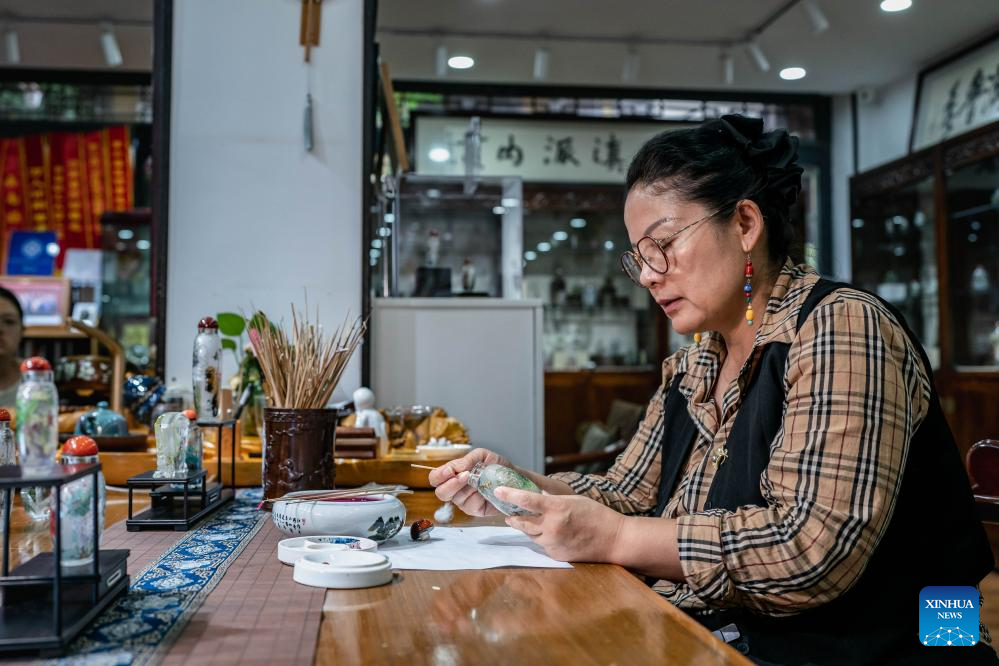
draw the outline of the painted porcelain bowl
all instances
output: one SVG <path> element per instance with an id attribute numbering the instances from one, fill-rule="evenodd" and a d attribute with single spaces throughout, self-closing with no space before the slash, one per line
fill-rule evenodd
<path id="1" fill-rule="evenodd" d="M 400 531 L 405 522 L 406 510 L 402 502 L 392 495 L 371 495 L 371 496 L 330 500 L 306 501 L 275 501 L 272 511 L 272 518 L 276 527 L 283 532 L 292 536 L 338 535 L 364 537 L 379 542 L 390 538 Z M 317 490 L 289 493 L 287 498 L 307 498 L 311 495 L 321 495 L 330 491 Z"/>

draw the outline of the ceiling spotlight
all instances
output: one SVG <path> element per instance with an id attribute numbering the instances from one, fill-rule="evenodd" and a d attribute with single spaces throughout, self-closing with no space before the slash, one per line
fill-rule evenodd
<path id="1" fill-rule="evenodd" d="M 828 29 L 830 25 L 828 19 L 814 0 L 802 0 L 802 6 L 812 24 L 814 33 L 817 34 L 821 33 Z"/>
<path id="2" fill-rule="evenodd" d="M 604 249 L 608 251 L 612 251 L 614 249 L 615 245 L 613 241 L 611 240 L 606 240 L 603 245 Z"/>
<path id="3" fill-rule="evenodd" d="M 100 41 L 106 64 L 110 67 L 117 67 L 123 65 L 123 58 L 111 23 L 102 23 L 101 30 Z"/>
<path id="4" fill-rule="evenodd" d="M 882 11 L 889 12 L 899 12 L 910 8 L 912 4 L 912 0 L 882 0 L 880 7 Z"/>
<path id="5" fill-rule="evenodd" d="M 437 77 L 444 77 L 447 72 L 447 47 L 443 44 L 438 44 L 435 48 L 435 73 Z"/>
<path id="6" fill-rule="evenodd" d="M 464 55 L 458 55 L 448 58 L 447 64 L 449 68 L 462 70 L 463 69 L 469 69 L 473 67 L 475 63 L 474 59 L 472 57 Z"/>
<path id="7" fill-rule="evenodd" d="M 541 47 L 536 50 L 534 55 L 533 70 L 533 76 L 534 80 L 542 81 L 547 79 L 549 75 L 549 64 L 550 54 L 548 49 Z"/>
<path id="8" fill-rule="evenodd" d="M 492 213 L 496 215 L 503 215 L 506 211 L 505 207 L 501 206 L 494 206 L 492 209 Z"/>
<path id="9" fill-rule="evenodd" d="M 551 244 L 545 241 L 538 243 L 536 247 L 539 252 L 549 252 L 552 248 Z"/>
<path id="10" fill-rule="evenodd" d="M 640 65 L 640 56 L 637 50 L 633 48 L 629 48 L 623 64 L 621 78 L 624 83 L 633 83 L 638 80 Z"/>
<path id="11" fill-rule="evenodd" d="M 429 150 L 428 155 L 431 161 L 439 163 L 446 162 L 450 159 L 450 152 L 447 148 L 438 146 L 439 147 L 434 147 Z"/>
<path id="12" fill-rule="evenodd" d="M 751 41 L 746 44 L 747 51 L 761 72 L 768 72 L 770 69 L 770 64 L 762 49 L 756 41 Z"/>
<path id="13" fill-rule="evenodd" d="M 568 239 L 568 233 L 563 230 L 559 230 L 554 232 L 552 238 L 556 241 L 564 241 Z"/>
<path id="14" fill-rule="evenodd" d="M 585 228 L 587 223 L 586 220 L 580 217 L 570 219 L 570 226 L 575 229 L 580 229 Z"/>
<path id="15" fill-rule="evenodd" d="M 4 47 L 7 64 L 19 64 L 20 60 L 19 37 L 17 31 L 9 27 L 4 31 Z"/>
<path id="16" fill-rule="evenodd" d="M 734 81 L 734 61 L 732 55 L 727 52 L 723 52 L 721 56 L 722 74 L 725 85 L 733 85 Z"/>
<path id="17" fill-rule="evenodd" d="M 524 259 L 528 261 L 532 261 L 537 259 L 538 256 L 536 252 L 532 251 L 529 250 L 524 253 Z"/>
<path id="18" fill-rule="evenodd" d="M 788 67 L 781 70 L 779 74 L 780 78 L 787 80 L 798 80 L 804 78 L 806 75 L 806 70 L 801 67 Z"/>

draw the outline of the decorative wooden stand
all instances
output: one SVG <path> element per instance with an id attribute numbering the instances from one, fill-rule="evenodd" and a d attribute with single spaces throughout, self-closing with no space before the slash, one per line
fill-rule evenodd
<path id="1" fill-rule="evenodd" d="M 0 489 L 3 493 L 4 512 L 2 575 L 0 579 L 3 601 L 0 611 L 0 653 L 28 653 L 44 656 L 60 655 L 88 623 L 128 588 L 129 580 L 126 569 L 128 550 L 99 550 L 98 518 L 99 514 L 98 475 L 100 463 L 71 465 L 54 465 L 42 472 L 27 472 L 19 466 L 0 466 Z M 55 522 L 53 551 L 40 554 L 10 572 L 10 516 L 14 487 L 49 487 L 53 488 L 53 514 Z M 93 522 L 94 556 L 92 564 L 69 568 L 62 567 L 61 489 L 66 483 L 91 476 L 93 487 Z"/>
<path id="2" fill-rule="evenodd" d="M 150 470 L 129 478 L 126 483 L 129 493 L 126 526 L 127 531 L 170 529 L 178 531 L 187 531 L 203 518 L 234 498 L 235 494 L 235 457 L 230 458 L 230 483 L 225 485 L 222 473 L 221 443 L 224 430 L 228 428 L 234 442 L 236 420 L 196 423 L 202 430 L 215 429 L 217 437 L 217 480 L 209 483 L 206 469 L 189 472 L 185 477 L 161 478 L 155 476 L 155 470 Z M 133 491 L 137 488 L 152 488 L 150 509 L 133 516 Z"/>

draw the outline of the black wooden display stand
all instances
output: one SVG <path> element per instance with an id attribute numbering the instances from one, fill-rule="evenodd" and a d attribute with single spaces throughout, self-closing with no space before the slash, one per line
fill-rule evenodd
<path id="1" fill-rule="evenodd" d="M 225 428 L 230 431 L 234 453 L 236 449 L 235 436 L 235 420 L 213 422 L 196 422 L 202 430 L 212 429 L 216 431 L 217 470 L 216 481 L 208 483 L 206 469 L 190 472 L 185 477 L 157 478 L 153 469 L 127 479 L 129 493 L 126 529 L 130 531 L 171 529 L 178 531 L 187 531 L 197 522 L 234 498 L 235 494 L 235 455 L 231 456 L 230 483 L 224 485 L 222 473 L 222 435 Z M 133 490 L 137 488 L 151 488 L 151 505 L 149 509 L 133 516 Z"/>
<path id="2" fill-rule="evenodd" d="M 39 472 L 25 470 L 19 466 L 0 466 L 0 489 L 3 493 L 4 507 L 2 575 L 0 582 L 4 600 L 0 608 L 0 653 L 29 653 L 44 656 L 60 654 L 88 623 L 129 587 L 129 578 L 126 567 L 129 550 L 99 550 L 98 516 L 100 511 L 98 489 L 99 463 L 60 465 L 53 463 L 50 468 Z M 39 554 L 10 572 L 10 515 L 14 488 L 39 486 L 52 488 L 55 527 L 53 551 Z M 92 563 L 70 568 L 62 565 L 61 489 L 65 484 L 89 476 L 93 481 L 93 501 L 92 512 L 95 554 Z M 75 527 L 69 524 L 65 529 L 71 530 Z"/>

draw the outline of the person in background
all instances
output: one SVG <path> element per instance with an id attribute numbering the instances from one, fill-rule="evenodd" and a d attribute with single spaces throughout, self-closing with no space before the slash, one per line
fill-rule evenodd
<path id="1" fill-rule="evenodd" d="M 24 330 L 23 323 L 23 312 L 20 304 L 15 295 L 7 289 L 0 287 L 0 406 L 10 407 L 15 404 L 16 391 L 20 378 L 20 360 L 18 353 Z"/>

